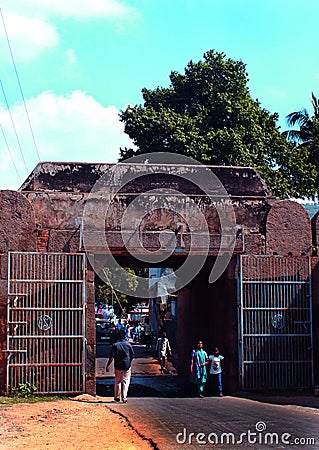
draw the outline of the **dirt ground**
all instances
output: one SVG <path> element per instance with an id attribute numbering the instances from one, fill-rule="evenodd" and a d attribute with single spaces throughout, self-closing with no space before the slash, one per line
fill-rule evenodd
<path id="1" fill-rule="evenodd" d="M 108 407 L 112 404 L 112 398 L 109 403 L 95 403 L 85 402 L 83 395 L 78 401 L 64 400 L 28 404 L 0 405 L 0 449 L 25 449 L 42 450 L 47 448 L 53 450 L 85 449 L 140 450 L 149 450 L 154 448 L 148 441 L 139 436 L 125 419 L 120 415 L 111 411 Z"/>

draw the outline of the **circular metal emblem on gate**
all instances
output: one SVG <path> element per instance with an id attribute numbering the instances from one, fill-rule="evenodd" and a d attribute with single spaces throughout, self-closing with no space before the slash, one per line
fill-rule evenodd
<path id="1" fill-rule="evenodd" d="M 43 315 L 39 317 L 38 322 L 38 326 L 41 330 L 46 331 L 50 329 L 52 327 L 53 321 L 51 317 L 47 315 Z"/>
<path id="2" fill-rule="evenodd" d="M 282 314 L 275 314 L 272 319 L 271 322 L 273 327 L 280 330 L 281 329 L 282 329 L 285 327 L 286 323 L 285 319 Z"/>

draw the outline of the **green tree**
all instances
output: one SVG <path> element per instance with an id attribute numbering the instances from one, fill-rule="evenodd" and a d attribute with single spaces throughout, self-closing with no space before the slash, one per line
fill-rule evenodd
<path id="1" fill-rule="evenodd" d="M 258 101 L 251 98 L 247 85 L 248 79 L 245 63 L 226 58 L 225 54 L 210 50 L 203 55 L 203 60 L 196 63 L 191 61 L 187 64 L 184 75 L 174 71 L 170 73 L 170 84 L 169 88 L 142 89 L 144 104 L 128 107 L 120 113 L 120 119 L 125 125 L 125 131 L 133 141 L 137 149 L 125 148 L 120 149 L 120 160 L 122 161 L 132 156 L 154 152 L 173 152 L 191 157 L 205 164 L 251 166 L 258 170 L 274 193 L 281 196 L 291 195 L 296 190 L 292 183 L 293 173 L 297 171 L 298 179 L 303 177 L 297 166 L 290 170 L 291 149 L 277 127 L 278 115 L 270 113 L 261 107 Z"/>
<path id="2" fill-rule="evenodd" d="M 286 137 L 288 142 L 294 144 L 294 152 L 299 155 L 299 160 L 303 162 L 302 168 L 308 168 L 308 174 L 305 174 L 304 181 L 306 185 L 306 196 L 312 196 L 319 191 L 319 101 L 312 92 L 311 97 L 311 101 L 313 110 L 311 116 L 306 109 L 304 109 L 290 113 L 286 118 L 289 129 L 282 134 Z M 294 128 L 296 126 L 299 128 Z"/>
<path id="3" fill-rule="evenodd" d="M 108 268 L 104 268 L 101 272 L 100 276 L 96 277 L 95 284 L 95 295 L 96 303 L 100 303 L 110 305 L 113 303 L 115 314 L 120 317 L 124 310 L 127 314 L 130 309 L 141 301 L 141 299 L 137 297 L 133 297 L 121 292 L 121 288 L 128 288 L 135 293 L 138 287 L 138 277 L 148 278 L 148 268 L 125 268 L 126 274 L 127 275 L 123 276 L 123 271 L 114 268 L 111 270 Z M 118 289 L 114 289 L 115 285 Z"/>
<path id="4" fill-rule="evenodd" d="M 127 314 L 127 310 L 134 302 L 138 303 L 138 300 L 127 295 L 121 292 L 121 288 L 129 287 L 134 292 L 138 286 L 138 281 L 136 273 L 134 269 L 130 268 L 125 269 L 127 275 L 123 277 L 123 270 L 104 268 L 101 272 L 101 276 L 96 278 L 95 287 L 95 295 L 97 303 L 101 302 L 109 305 L 113 303 L 116 315 L 119 316 L 125 311 Z M 114 289 L 114 285 L 119 288 L 116 290 Z"/>

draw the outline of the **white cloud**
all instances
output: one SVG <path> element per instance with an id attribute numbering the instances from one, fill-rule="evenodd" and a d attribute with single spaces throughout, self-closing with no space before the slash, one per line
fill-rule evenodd
<path id="1" fill-rule="evenodd" d="M 53 24 L 60 18 L 67 18 L 77 20 L 88 21 L 93 19 L 104 20 L 108 20 L 114 22 L 118 30 L 123 29 L 123 22 L 133 21 L 139 14 L 136 9 L 119 0 L 13 0 L 2 0 L 1 7 L 2 14 L 11 44 L 14 51 L 14 56 L 17 61 L 31 61 L 37 57 L 43 50 L 51 48 L 59 44 L 59 36 L 57 27 Z M 2 36 L 0 44 L 0 58 L 3 53 L 2 48 L 6 42 L 6 36 L 1 22 L 0 27 Z"/>
<path id="2" fill-rule="evenodd" d="M 36 142 L 42 161 L 68 161 L 91 162 L 116 162 L 119 156 L 119 148 L 125 146 L 132 147 L 132 142 L 124 132 L 124 125 L 119 121 L 117 108 L 113 106 L 104 107 L 92 97 L 81 91 L 74 91 L 69 96 L 57 95 L 52 92 L 44 92 L 37 97 L 28 100 L 27 106 Z M 29 172 L 35 167 L 38 162 L 37 155 L 23 105 L 17 103 L 11 110 Z M 0 134 L 0 162 L 2 166 L 2 174 L 0 184 L 0 189 L 10 188 L 17 189 L 21 183 L 18 178 L 4 142 Z M 20 153 L 10 122 L 7 111 L 0 107 L 0 121 L 3 125 L 12 152 L 23 182 L 28 174 L 24 168 Z"/>
<path id="3" fill-rule="evenodd" d="M 5 28 L 10 42 L 10 46 L 14 56 L 15 60 L 24 61 L 28 61 L 32 60 L 40 54 L 44 50 L 58 45 L 59 41 L 59 37 L 56 28 L 44 20 L 40 20 L 36 18 L 24 17 L 19 15 L 8 13 L 4 17 Z M 7 45 L 7 37 L 3 26 L 1 26 L 1 60 L 4 56 L 9 54 L 9 49 Z"/>
<path id="4" fill-rule="evenodd" d="M 76 63 L 76 57 L 75 53 L 73 49 L 69 49 L 65 51 L 65 54 L 67 58 L 68 63 L 73 65 L 74 64 Z"/>
<path id="5" fill-rule="evenodd" d="M 43 15 L 47 17 L 55 15 L 65 17 L 87 20 L 92 18 L 109 19 L 126 19 L 138 16 L 138 13 L 136 9 L 130 6 L 126 2 L 119 0 L 34 0 L 6 0 L 2 0 L 2 8 L 18 12 L 23 15 Z"/>

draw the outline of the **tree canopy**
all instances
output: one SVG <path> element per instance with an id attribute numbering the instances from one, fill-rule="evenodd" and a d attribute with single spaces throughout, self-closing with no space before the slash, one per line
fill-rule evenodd
<path id="1" fill-rule="evenodd" d="M 245 63 L 227 58 L 225 54 L 210 50 L 203 55 L 203 59 L 196 63 L 189 61 L 183 75 L 173 70 L 170 75 L 170 86 L 166 88 L 142 89 L 144 104 L 128 107 L 120 113 L 120 120 L 124 123 L 125 131 L 132 140 L 137 149 L 123 148 L 119 152 L 121 161 L 133 156 L 155 152 L 173 152 L 191 157 L 205 164 L 249 166 L 256 168 L 275 194 L 282 197 L 299 194 L 303 188 L 303 181 L 305 173 L 309 174 L 309 165 L 306 157 L 300 166 L 299 154 L 295 145 L 289 143 L 280 132 L 276 124 L 278 113 L 271 114 L 261 107 L 259 101 L 252 99 L 248 86 L 248 76 Z"/>
<path id="2" fill-rule="evenodd" d="M 113 304 L 115 313 L 118 317 L 129 312 L 130 308 L 139 303 L 142 299 L 130 296 L 122 292 L 123 288 L 125 292 L 127 286 L 133 293 L 137 290 L 139 282 L 138 281 L 138 277 L 148 278 L 148 269 L 140 268 L 125 268 L 126 275 L 123 277 L 123 271 L 118 269 L 105 267 L 96 278 L 95 283 L 95 294 L 96 302 L 109 305 Z"/>

